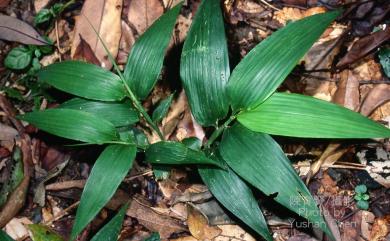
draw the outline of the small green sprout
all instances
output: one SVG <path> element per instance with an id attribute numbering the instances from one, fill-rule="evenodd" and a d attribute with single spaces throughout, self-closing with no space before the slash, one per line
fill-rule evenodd
<path id="1" fill-rule="evenodd" d="M 367 210 L 369 207 L 369 203 L 368 201 L 370 197 L 369 198 L 369 194 L 367 194 L 367 189 L 366 185 L 362 184 L 355 187 L 355 192 L 354 199 L 356 200 L 356 204 L 359 209 L 363 210 Z"/>

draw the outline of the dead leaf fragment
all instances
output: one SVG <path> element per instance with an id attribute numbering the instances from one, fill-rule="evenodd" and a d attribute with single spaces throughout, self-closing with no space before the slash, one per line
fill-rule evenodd
<path id="1" fill-rule="evenodd" d="M 114 58 L 115 59 L 118 53 L 119 43 L 121 35 L 121 22 L 122 0 L 85 0 L 80 16 L 76 20 L 75 32 L 71 50 L 71 55 L 73 59 L 77 49 L 81 42 L 80 35 L 86 41 L 93 51 L 98 60 L 101 62 L 101 66 L 105 68 L 110 69 L 112 65 L 104 48 L 90 24 L 95 28 L 99 35 L 107 46 L 109 51 Z"/>
<path id="2" fill-rule="evenodd" d="M 151 231 L 155 232 L 159 232 L 162 239 L 167 239 L 172 233 L 186 231 L 188 230 L 178 221 L 170 217 L 161 215 L 153 211 L 152 209 L 145 205 L 140 203 L 140 201 L 134 199 L 131 204 L 126 214 L 131 217 L 136 218 L 139 222 L 141 224 Z"/>
<path id="3" fill-rule="evenodd" d="M 336 67 L 341 68 L 342 68 L 352 63 L 353 63 L 366 55 L 371 51 L 378 47 L 381 44 L 386 41 L 390 39 L 390 28 L 386 28 L 385 30 L 375 32 L 371 34 L 356 41 L 346 55 L 337 63 Z"/>
<path id="4" fill-rule="evenodd" d="M 209 226 L 209 224 L 208 220 L 197 208 L 190 204 L 188 204 L 187 207 L 188 212 L 188 216 L 187 221 L 190 232 L 196 239 L 201 240 L 211 240 L 219 235 L 222 231 L 218 227 L 214 226 Z"/>
<path id="5" fill-rule="evenodd" d="M 386 84 L 378 84 L 372 89 L 370 91 L 364 99 L 360 109 L 360 113 L 363 115 L 368 116 L 377 108 L 383 104 L 389 101 L 390 101 L 390 85 Z"/>
<path id="6" fill-rule="evenodd" d="M 386 240 L 386 236 L 389 234 L 390 230 L 390 215 L 388 215 L 386 216 L 381 218 L 377 218 L 374 222 L 371 233 L 371 241 L 381 241 Z"/>
<path id="7" fill-rule="evenodd" d="M 91 47 L 84 39 L 81 35 L 79 35 L 80 41 L 80 42 L 75 51 L 73 58 L 74 59 L 82 60 L 96 65 L 100 66 L 100 62 L 95 55 L 95 54 Z"/>
<path id="8" fill-rule="evenodd" d="M 4 15 L 0 15 L 0 39 L 11 41 L 19 42 L 24 44 L 39 45 L 48 45 L 49 43 L 41 37 L 39 33 L 30 25 L 16 18 Z"/>
<path id="9" fill-rule="evenodd" d="M 130 2 L 128 14 L 128 21 L 133 24 L 136 30 L 139 35 L 143 33 L 148 27 L 164 13 L 164 8 L 159 0 L 131 0 Z"/>

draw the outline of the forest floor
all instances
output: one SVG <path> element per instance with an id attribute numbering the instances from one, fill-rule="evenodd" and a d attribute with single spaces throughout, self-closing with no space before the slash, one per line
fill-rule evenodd
<path id="1" fill-rule="evenodd" d="M 69 237 L 78 203 L 87 178 L 101 147 L 69 147 L 64 139 L 52 136 L 14 118 L 17 114 L 54 107 L 70 97 L 36 81 L 35 73 L 42 67 L 56 62 L 73 59 L 83 60 L 111 70 L 112 66 L 96 35 L 82 16 L 87 16 L 103 38 L 121 69 L 126 64 L 127 56 L 137 38 L 165 11 L 180 1 L 174 0 L 77 0 L 68 2 L 52 0 L 0 0 L 0 14 L 15 17 L 34 28 L 23 26 L 6 36 L 0 32 L 0 206 L 0 227 L 15 240 L 31 240 L 28 224 L 39 223 L 47 226 L 65 239 Z M 222 2 L 229 52 L 232 65 L 236 64 L 257 44 L 290 21 L 342 7 L 346 10 L 324 33 L 284 82 L 279 90 L 308 95 L 345 106 L 387 126 L 390 122 L 390 20 L 390 2 L 385 0 L 227 0 Z M 344 241 L 371 241 L 390 240 L 390 144 L 389 139 L 350 141 L 310 140 L 280 137 L 276 139 L 311 192 L 324 209 L 325 218 L 338 239 Z M 156 231 L 163 240 L 189 241 L 194 240 L 257 240 L 261 239 L 239 223 L 232 221 L 213 199 L 205 186 L 191 168 L 177 167 L 172 169 L 169 178 L 162 180 L 155 179 L 150 165 L 137 161 L 110 202 L 81 234 L 77 240 L 88 240 L 124 203 L 131 201 L 118 240 L 144 240 Z M 200 0 L 186 0 L 176 24 L 161 78 L 150 97 L 143 102 L 144 107 L 151 111 L 160 101 L 176 91 L 177 97 L 162 123 L 161 129 L 173 140 L 181 140 L 187 137 L 199 136 L 199 127 L 193 119 L 177 75 L 182 45 Z M 310 233 L 288 214 L 275 212 L 276 207 L 266 206 L 264 212 L 275 241 L 305 241 L 326 240 L 317 229 Z M 20 161 L 18 149 L 31 155 L 31 160 L 24 167 L 23 182 L 11 188 L 13 175 Z M 369 196 L 367 209 L 360 207 L 354 198 L 357 185 L 365 185 Z M 49 38 L 53 45 L 52 49 L 41 49 L 24 43 L 37 40 L 36 32 Z M 27 56 L 22 52 L 19 60 L 5 65 L 5 59 L 10 51 L 20 46 L 31 50 Z M 59 14 L 54 10 L 57 3 L 66 4 Z M 0 25 L 15 26 L 0 17 Z M 47 14 L 41 9 L 51 9 L 53 14 Z"/>

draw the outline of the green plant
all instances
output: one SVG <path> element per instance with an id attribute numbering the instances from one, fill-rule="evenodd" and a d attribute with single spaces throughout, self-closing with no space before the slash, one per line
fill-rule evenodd
<path id="1" fill-rule="evenodd" d="M 269 134 L 313 138 L 369 138 L 390 137 L 390 130 L 356 113 L 337 105 L 302 95 L 282 93 L 274 93 L 276 89 L 332 21 L 339 15 L 340 10 L 316 15 L 288 24 L 255 47 L 231 72 L 229 62 L 222 15 L 218 0 L 203 0 L 194 19 L 183 48 L 181 59 L 180 74 L 193 116 L 203 126 L 213 128 L 214 131 L 203 145 L 196 145 L 200 141 L 188 140 L 181 142 L 166 141 L 158 126 L 170 100 L 164 101 L 155 117 L 151 118 L 141 104 L 151 91 L 159 77 L 166 49 L 181 5 L 174 7 L 153 24 L 137 41 L 131 51 L 123 74 L 110 56 L 117 74 L 112 73 L 94 65 L 81 62 L 68 61 L 47 66 L 38 73 L 39 78 L 54 87 L 82 98 L 71 101 L 72 108 L 66 103 L 55 109 L 29 113 L 19 117 L 43 130 L 59 136 L 91 144 L 107 145 L 95 164 L 83 192 L 70 239 L 74 239 L 108 202 L 131 167 L 137 152 L 146 152 L 146 161 L 155 165 L 195 164 L 201 177 L 218 201 L 251 228 L 268 240 L 273 240 L 257 201 L 252 193 L 252 186 L 267 195 L 273 195 L 276 201 L 305 218 L 332 237 L 331 233 L 320 213 L 316 203 L 279 146 Z M 148 145 L 141 131 L 153 131 L 161 138 L 160 142 Z M 135 125 L 140 119 L 145 121 L 144 130 Z M 107 113 L 96 109 L 103 108 Z"/>
<path id="2" fill-rule="evenodd" d="M 354 199 L 356 200 L 356 204 L 359 209 L 366 210 L 369 208 L 369 203 L 368 201 L 370 197 L 369 198 L 369 194 L 367 194 L 367 189 L 366 185 L 362 184 L 355 187 L 355 192 Z"/>
<path id="3" fill-rule="evenodd" d="M 28 72 L 32 73 L 40 69 L 41 65 L 40 66 L 39 59 L 44 55 L 52 53 L 52 48 L 50 45 L 46 46 L 41 46 L 29 45 L 27 46 L 22 46 L 14 48 L 8 53 L 4 61 L 5 67 L 15 70 L 28 70 Z"/>
<path id="4" fill-rule="evenodd" d="M 52 21 L 58 17 L 66 8 L 75 3 L 75 0 L 72 0 L 68 2 L 64 4 L 65 3 L 55 3 L 52 7 L 48 8 L 44 8 L 39 11 L 36 15 L 34 19 L 34 24 L 37 25 L 41 25 L 45 23 L 53 24 L 52 23 Z"/>

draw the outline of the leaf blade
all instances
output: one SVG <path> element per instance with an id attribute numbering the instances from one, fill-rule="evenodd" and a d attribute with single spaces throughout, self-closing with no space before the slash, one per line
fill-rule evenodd
<path id="1" fill-rule="evenodd" d="M 112 102 L 92 101 L 80 98 L 74 98 L 65 102 L 58 107 L 61 108 L 78 110 L 90 113 L 100 117 L 107 120 L 113 124 L 117 127 L 130 125 L 135 123 L 139 121 L 139 117 L 137 111 L 132 107 L 130 102 L 121 102 L 123 103 Z"/>
<path id="2" fill-rule="evenodd" d="M 150 26 L 147 30 L 136 42 L 132 48 L 125 68 L 124 75 L 126 81 L 130 88 L 139 99 L 143 99 L 150 93 L 158 79 L 163 63 L 165 51 L 169 43 L 175 22 L 181 8 L 182 3 L 181 2 L 164 14 Z"/>
<path id="3" fill-rule="evenodd" d="M 218 120 L 226 116 L 229 106 L 226 91 L 226 86 L 230 75 L 230 71 L 227 46 L 223 19 L 219 1 L 213 0 L 204 0 L 199 7 L 186 39 L 181 57 L 180 74 L 192 112 L 195 118 L 201 125 L 206 126 L 215 125 Z"/>
<path id="4" fill-rule="evenodd" d="M 63 62 L 57 63 L 47 66 L 38 72 L 38 78 L 43 81 L 53 86 L 58 89 L 71 94 L 88 99 L 104 101 L 117 101 L 122 100 L 125 96 L 125 90 L 118 76 L 106 70 L 95 65 L 79 61 L 65 61 Z"/>
<path id="5" fill-rule="evenodd" d="M 390 137 L 390 130 L 387 128 L 357 113 L 338 105 L 310 97 L 296 94 L 276 93 L 259 106 L 252 110 L 244 112 L 238 115 L 238 121 L 248 128 L 254 131 L 277 135 L 312 138 L 369 138 Z"/>
<path id="6" fill-rule="evenodd" d="M 233 71 L 227 87 L 233 110 L 247 109 L 257 106 L 271 95 L 287 76 L 298 62 L 310 48 L 312 45 L 320 36 L 329 24 L 339 15 L 339 10 L 327 13 L 314 15 L 292 23 L 274 33 L 269 37 L 264 40 L 248 53 L 244 59 L 239 63 Z"/>
<path id="7" fill-rule="evenodd" d="M 250 227 L 267 240 L 273 240 L 268 230 L 265 219 L 252 192 L 246 183 L 229 168 L 225 170 L 214 168 L 199 168 L 198 170 L 201 177 L 216 199 L 226 208 Z"/>
<path id="8" fill-rule="evenodd" d="M 220 151 L 223 158 L 232 169 L 241 177 L 252 185 L 260 190 L 267 195 L 277 194 L 275 200 L 292 211 L 306 218 L 313 223 L 317 225 L 329 235 L 333 237 L 324 220 L 321 215 L 316 203 L 308 190 L 295 171 L 279 146 L 270 136 L 266 134 L 253 132 L 239 124 L 237 124 L 225 131 L 220 147 Z"/>
<path id="9" fill-rule="evenodd" d="M 153 112 L 152 116 L 152 120 L 155 122 L 161 121 L 166 115 L 171 105 L 173 98 L 174 95 L 172 93 L 170 96 L 160 102 L 160 103 L 157 107 Z"/>
<path id="10" fill-rule="evenodd" d="M 215 160 L 209 158 L 205 156 L 203 152 L 194 150 L 187 147 L 183 144 L 178 142 L 165 141 L 161 141 L 150 145 L 146 151 L 146 160 L 151 163 L 158 164 L 167 164 L 171 165 L 182 164 L 203 164 L 214 165 L 224 167 L 223 164 Z"/>
<path id="11" fill-rule="evenodd" d="M 92 169 L 89 177 L 85 186 L 80 200 L 80 204 L 77 210 L 76 216 L 71 235 L 71 240 L 74 240 L 76 237 L 98 213 L 112 197 L 131 167 L 136 154 L 136 146 L 127 145 L 129 146 L 121 145 L 109 145 L 100 155 Z"/>
<path id="12" fill-rule="evenodd" d="M 91 143 L 95 143 L 99 144 L 111 141 L 118 140 L 118 134 L 113 124 L 92 114 L 80 111 L 67 109 L 47 109 L 49 110 L 28 113 L 19 117 L 22 120 L 26 121 L 40 129 L 55 135 L 66 138 Z"/>
<path id="13" fill-rule="evenodd" d="M 99 230 L 99 232 L 90 240 L 93 241 L 99 241 L 103 240 L 108 241 L 116 241 L 117 239 L 122 226 L 123 221 L 125 216 L 128 205 L 129 204 L 125 204 L 119 211 L 103 228 Z"/>

